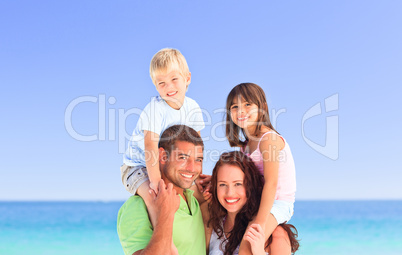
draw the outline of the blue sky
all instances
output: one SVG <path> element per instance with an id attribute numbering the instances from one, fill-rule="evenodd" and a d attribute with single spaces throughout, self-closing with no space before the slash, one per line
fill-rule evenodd
<path id="1" fill-rule="evenodd" d="M 196 100 L 210 118 L 202 135 L 206 140 L 206 152 L 211 153 L 204 165 L 204 173 L 211 173 L 214 162 L 214 153 L 230 149 L 220 124 L 226 97 L 232 87 L 242 82 L 258 83 L 267 93 L 269 107 L 278 131 L 285 136 L 290 145 L 296 162 L 298 191 L 296 199 L 402 199 L 400 156 L 402 139 L 400 132 L 401 112 L 400 102 L 402 75 L 402 2 L 384 1 L 181 1 L 1 1 L 0 6 L 0 82 L 3 97 L 0 101 L 1 117 L 0 150 L 0 200 L 125 200 L 129 195 L 121 183 L 119 168 L 122 162 L 121 150 L 126 146 L 125 134 L 130 134 L 135 126 L 139 111 L 157 94 L 148 72 L 150 59 L 160 48 L 171 47 L 179 49 L 187 59 L 193 77 L 187 95 Z M 77 141 L 65 120 L 69 105 L 72 110 L 67 119 L 74 131 L 93 141 Z"/>

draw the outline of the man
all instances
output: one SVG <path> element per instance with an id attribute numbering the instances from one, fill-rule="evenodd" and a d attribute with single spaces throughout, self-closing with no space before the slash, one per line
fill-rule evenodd
<path id="1" fill-rule="evenodd" d="M 193 191 L 189 189 L 202 170 L 203 152 L 203 143 L 198 133 L 192 128 L 182 125 L 175 125 L 165 130 L 160 137 L 159 146 L 159 162 L 162 179 L 159 183 L 159 195 L 152 194 L 152 206 L 156 208 L 157 213 L 156 222 L 153 228 L 149 219 L 146 207 L 142 198 L 136 195 L 129 198 L 119 210 L 117 224 L 117 229 L 121 244 L 126 255 L 167 254 L 205 254 L 206 249 L 204 227 L 199 204 L 193 195 Z"/>

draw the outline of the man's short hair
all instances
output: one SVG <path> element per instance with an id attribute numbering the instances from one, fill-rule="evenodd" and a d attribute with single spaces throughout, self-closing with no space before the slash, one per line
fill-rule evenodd
<path id="1" fill-rule="evenodd" d="M 201 146 L 204 150 L 204 146 L 203 141 L 199 134 L 192 128 L 188 126 L 184 125 L 173 125 L 166 129 L 162 134 L 160 138 L 158 146 L 159 148 L 163 148 L 169 155 L 172 150 L 173 150 L 176 142 L 179 141 L 188 142 L 193 144 L 196 146 Z"/>

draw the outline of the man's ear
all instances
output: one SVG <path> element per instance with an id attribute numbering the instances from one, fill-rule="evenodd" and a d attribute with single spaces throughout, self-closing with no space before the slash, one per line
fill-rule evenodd
<path id="1" fill-rule="evenodd" d="M 159 151 L 159 161 L 160 165 L 162 165 L 166 163 L 168 158 L 166 150 L 164 148 L 160 148 L 158 149 Z"/>

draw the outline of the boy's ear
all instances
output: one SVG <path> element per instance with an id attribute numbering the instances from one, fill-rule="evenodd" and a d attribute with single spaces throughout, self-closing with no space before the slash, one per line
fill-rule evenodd
<path id="1" fill-rule="evenodd" d="M 191 81 L 191 73 L 190 71 L 186 77 L 185 76 L 186 82 L 187 87 L 190 83 Z"/>

